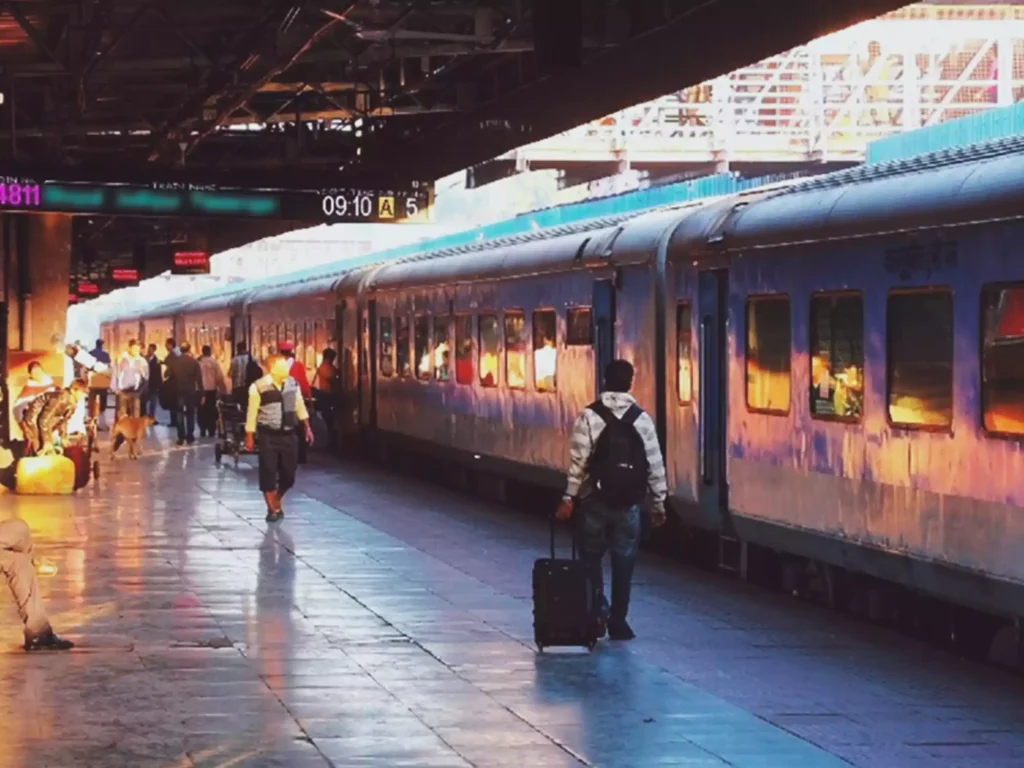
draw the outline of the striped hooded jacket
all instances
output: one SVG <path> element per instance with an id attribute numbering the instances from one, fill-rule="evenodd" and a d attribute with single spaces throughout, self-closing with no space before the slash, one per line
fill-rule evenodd
<path id="1" fill-rule="evenodd" d="M 565 498 L 586 497 L 590 492 L 587 476 L 587 466 L 599 436 L 606 426 L 600 416 L 587 407 L 578 416 L 574 424 L 570 452 L 570 464 Z M 649 467 L 648 472 L 648 485 L 653 498 L 653 509 L 658 512 L 663 511 L 667 492 L 666 472 L 654 422 L 645 411 L 639 416 L 634 425 L 644 444 Z M 601 401 L 618 419 L 636 402 L 632 395 L 622 392 L 603 392 L 600 397 Z"/>

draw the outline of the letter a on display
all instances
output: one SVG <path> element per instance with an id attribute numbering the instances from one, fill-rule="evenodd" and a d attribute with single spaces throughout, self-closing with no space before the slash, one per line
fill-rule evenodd
<path id="1" fill-rule="evenodd" d="M 379 198 L 378 209 L 378 215 L 380 219 L 393 219 L 395 216 L 395 201 L 393 196 L 382 196 Z"/>

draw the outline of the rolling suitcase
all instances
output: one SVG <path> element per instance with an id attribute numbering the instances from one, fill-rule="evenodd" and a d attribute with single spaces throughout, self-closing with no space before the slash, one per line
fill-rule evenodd
<path id="1" fill-rule="evenodd" d="M 533 572 L 534 630 L 536 644 L 539 651 L 550 646 L 583 646 L 592 651 L 599 639 L 601 601 L 598 583 L 584 562 L 576 558 L 575 539 L 572 548 L 572 559 L 557 559 L 555 549 L 555 518 L 551 517 L 551 557 L 535 560 Z"/>
<path id="2" fill-rule="evenodd" d="M 84 442 L 64 446 L 64 456 L 73 462 L 75 470 L 74 491 L 87 486 L 90 479 L 92 468 L 92 458 L 91 453 L 88 448 L 88 443 Z"/>

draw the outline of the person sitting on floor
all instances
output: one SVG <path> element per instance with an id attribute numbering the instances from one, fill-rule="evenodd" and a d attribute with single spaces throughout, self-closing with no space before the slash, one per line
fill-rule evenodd
<path id="1" fill-rule="evenodd" d="M 19 615 L 24 625 L 24 649 L 29 652 L 48 651 L 65 651 L 74 647 L 74 643 L 57 636 L 52 629 L 41 600 L 33 558 L 33 545 L 31 532 L 27 524 L 19 518 L 0 522 L 0 570 L 7 582 L 16 603 Z"/>

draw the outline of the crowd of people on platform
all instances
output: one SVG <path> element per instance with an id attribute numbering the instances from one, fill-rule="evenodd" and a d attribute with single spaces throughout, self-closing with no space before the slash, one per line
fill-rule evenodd
<path id="1" fill-rule="evenodd" d="M 240 342 L 226 376 L 209 346 L 203 346 L 197 359 L 189 343 L 166 339 L 164 359 L 159 358 L 157 344 L 149 344 L 144 354 L 140 342 L 133 338 L 115 362 L 100 339 L 88 353 L 80 342 L 65 346 L 70 381 L 61 388 L 36 359 L 27 363 L 27 380 L 10 404 L 11 439 L 8 447 L 0 449 L 0 483 L 14 489 L 17 463 L 23 457 L 81 450 L 89 454 L 98 450 L 93 439 L 112 392 L 115 399 L 115 429 L 119 421 L 147 417 L 155 424 L 158 404 L 169 413 L 170 425 L 176 431 L 178 445 L 194 444 L 197 423 L 201 438 L 218 434 L 218 403 L 233 403 L 245 413 L 245 446 L 252 452 L 258 447 L 260 487 L 267 504 L 267 521 L 282 520 L 281 499 L 294 482 L 297 464 L 306 462 L 306 449 L 313 439 L 309 410 L 320 414 L 326 424 L 330 445 L 335 446 L 334 401 L 337 394 L 336 352 L 326 348 L 311 385 L 304 364 L 295 359 L 294 346 L 286 341 L 264 361 L 266 371 Z M 8 582 L 24 626 L 26 651 L 69 650 L 74 644 L 54 634 L 39 595 L 31 532 L 23 520 L 0 521 L 0 573 Z M 122 437 L 119 433 L 111 449 L 116 451 Z"/>

